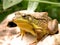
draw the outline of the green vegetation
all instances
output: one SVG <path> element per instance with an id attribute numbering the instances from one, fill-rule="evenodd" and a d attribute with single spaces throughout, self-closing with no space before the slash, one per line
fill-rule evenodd
<path id="1" fill-rule="evenodd" d="M 56 18 L 60 23 L 60 0 L 31 0 L 27 1 L 29 0 L 24 0 L 19 3 L 16 3 L 16 4 L 6 8 L 4 8 L 5 4 L 3 7 L 3 2 L 4 0 L 3 1 L 1 0 L 0 1 L 0 22 L 9 14 L 13 13 L 13 12 L 22 10 L 26 10 L 28 6 L 28 2 L 30 1 L 34 2 L 35 1 L 39 3 L 35 11 L 42 12 L 48 12 L 50 17 L 53 19 Z M 20 0 L 16 1 L 18 2 Z M 13 0 L 13 1 L 14 1 L 15 0 Z M 5 1 L 5 2 L 6 2 L 7 1 Z"/>

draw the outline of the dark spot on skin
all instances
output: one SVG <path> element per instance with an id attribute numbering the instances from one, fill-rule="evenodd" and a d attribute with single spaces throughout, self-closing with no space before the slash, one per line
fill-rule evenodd
<path id="1" fill-rule="evenodd" d="M 54 34 L 58 34 L 60 32 L 58 31 Z"/>
<path id="2" fill-rule="evenodd" d="M 6 32 L 6 30 L 1 31 L 4 32 Z"/>
<path id="3" fill-rule="evenodd" d="M 17 26 L 14 22 L 10 22 L 6 25 L 9 27 L 16 27 Z"/>
<path id="4" fill-rule="evenodd" d="M 16 34 L 18 33 L 14 30 L 10 31 L 10 33 L 14 35 L 15 34 Z"/>
<path id="5" fill-rule="evenodd" d="M 1 32 L 0 30 L 0 36 L 2 36 L 6 35 L 6 30 L 2 30 Z"/>

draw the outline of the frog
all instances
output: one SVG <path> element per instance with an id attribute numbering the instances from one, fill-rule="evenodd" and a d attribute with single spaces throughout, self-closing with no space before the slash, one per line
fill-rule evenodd
<path id="1" fill-rule="evenodd" d="M 58 23 L 57 19 L 53 19 L 50 17 L 49 17 L 47 12 L 37 12 L 29 14 L 18 12 L 17 13 L 16 11 L 15 16 L 13 20 L 14 23 L 17 24 L 17 25 L 20 29 L 21 30 L 19 34 L 22 36 L 23 39 L 23 36 L 27 33 L 28 33 L 36 37 L 36 42 L 40 41 L 41 39 L 47 35 L 51 35 L 55 34 L 58 30 Z"/>

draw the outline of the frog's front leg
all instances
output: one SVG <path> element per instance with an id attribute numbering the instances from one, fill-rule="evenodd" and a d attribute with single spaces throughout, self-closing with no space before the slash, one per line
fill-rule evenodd
<path id="1" fill-rule="evenodd" d="M 24 34 L 25 36 L 25 31 L 24 30 L 20 30 L 19 35 L 17 37 L 21 36 L 21 39 L 23 39 Z"/>
<path id="2" fill-rule="evenodd" d="M 48 27 L 50 34 L 55 34 L 58 30 L 58 22 L 55 18 L 54 20 L 48 22 Z"/>
<path id="3" fill-rule="evenodd" d="M 20 39 L 23 39 L 24 34 L 25 36 L 25 31 L 23 30 L 21 30 L 20 35 L 23 37 Z"/>

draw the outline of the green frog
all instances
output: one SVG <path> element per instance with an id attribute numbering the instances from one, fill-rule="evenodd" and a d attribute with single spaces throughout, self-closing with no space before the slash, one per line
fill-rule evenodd
<path id="1" fill-rule="evenodd" d="M 49 17 L 47 12 L 37 12 L 30 14 L 28 14 L 17 12 L 14 14 L 16 15 L 13 20 L 14 23 L 17 24 L 17 25 L 20 29 L 20 34 L 22 37 L 27 33 L 28 33 L 36 37 L 36 40 L 39 41 L 45 36 L 51 34 L 55 34 L 58 30 L 58 21 L 56 19 L 52 20 L 53 19 Z"/>

